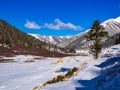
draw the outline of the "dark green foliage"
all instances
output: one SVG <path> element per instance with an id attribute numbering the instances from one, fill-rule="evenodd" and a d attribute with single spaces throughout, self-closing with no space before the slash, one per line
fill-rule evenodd
<path id="1" fill-rule="evenodd" d="M 115 41 L 115 45 L 118 44 L 120 44 L 120 36 L 116 38 Z"/>
<path id="2" fill-rule="evenodd" d="M 90 31 L 89 31 L 87 36 L 86 36 L 88 41 L 92 41 L 93 43 L 94 44 L 90 46 L 90 49 L 93 54 L 95 57 L 95 59 L 98 59 L 99 55 L 100 51 L 101 53 L 102 46 L 101 42 L 102 38 L 108 36 L 108 32 L 105 31 L 103 26 L 101 26 L 99 21 L 97 19 L 93 24 Z"/>
<path id="3" fill-rule="evenodd" d="M 7 45 L 11 47 L 17 45 L 19 45 L 31 47 L 36 47 L 40 48 L 42 44 L 43 43 L 33 37 L 29 35 L 28 35 L 25 33 L 19 30 L 15 27 L 10 25 L 6 22 L 2 20 L 0 20 L 0 44 Z"/>
<path id="4" fill-rule="evenodd" d="M 65 77 L 69 78 L 73 76 L 76 71 L 77 73 L 78 69 L 79 68 L 74 67 L 72 70 L 65 74 Z"/>
<path id="5" fill-rule="evenodd" d="M 109 36 L 108 39 L 105 40 L 105 42 L 102 42 L 103 47 L 108 47 L 118 44 L 120 44 L 120 33 L 116 33 L 118 34 L 114 34 L 113 36 Z"/>
<path id="6" fill-rule="evenodd" d="M 64 77 L 65 76 L 58 75 L 57 77 L 53 78 L 53 79 L 46 82 L 48 84 L 50 84 L 63 81 Z"/>
<path id="7" fill-rule="evenodd" d="M 91 47 L 91 52 L 92 50 L 94 57 L 95 55 L 96 60 L 99 56 L 99 52 L 100 54 L 102 47 L 102 43 L 101 45 L 100 40 L 96 40 Z"/>
<path id="8" fill-rule="evenodd" d="M 75 49 L 74 48 L 70 48 L 72 49 L 69 49 L 70 54 L 71 53 L 75 53 Z"/>
<path id="9" fill-rule="evenodd" d="M 45 84 L 45 85 L 50 84 L 57 83 L 55 82 L 60 82 L 64 81 L 65 78 L 69 78 L 73 76 L 75 72 L 77 72 L 79 69 L 75 67 L 72 69 L 72 70 L 67 72 L 64 76 L 60 75 L 59 75 L 51 80 L 47 81 Z"/>

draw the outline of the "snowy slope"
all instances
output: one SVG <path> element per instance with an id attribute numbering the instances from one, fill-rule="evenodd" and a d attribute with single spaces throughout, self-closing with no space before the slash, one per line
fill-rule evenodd
<path id="1" fill-rule="evenodd" d="M 105 21 L 100 25 L 103 25 L 106 31 L 108 31 L 109 35 L 110 36 L 111 36 L 117 33 L 120 33 L 120 17 L 118 17 L 114 19 L 110 19 Z"/>

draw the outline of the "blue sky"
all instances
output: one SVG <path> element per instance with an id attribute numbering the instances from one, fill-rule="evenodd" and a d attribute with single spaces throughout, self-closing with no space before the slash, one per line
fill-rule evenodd
<path id="1" fill-rule="evenodd" d="M 98 20 L 101 22 L 110 18 L 118 18 L 116 17 L 120 16 L 120 0 L 0 0 L 0 18 L 7 21 L 8 22 L 12 25 L 16 26 L 19 29 L 27 33 L 32 33 L 36 34 L 58 36 L 75 35 L 86 30 L 91 27 L 91 26 L 94 21 L 94 20 Z"/>

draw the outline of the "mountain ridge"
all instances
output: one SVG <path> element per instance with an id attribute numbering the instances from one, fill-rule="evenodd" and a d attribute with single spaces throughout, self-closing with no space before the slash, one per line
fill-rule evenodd
<path id="1" fill-rule="evenodd" d="M 64 41 L 72 37 L 73 36 L 48 36 L 37 34 L 28 34 L 42 41 L 49 43 L 54 44 L 54 45 L 62 41 Z"/>
<path id="2" fill-rule="evenodd" d="M 75 35 L 73 42 L 72 40 L 70 41 L 68 40 L 67 42 L 67 40 L 62 42 L 59 44 L 57 45 L 59 46 L 67 48 L 71 48 L 80 49 L 85 48 L 91 43 L 87 41 L 85 36 L 86 36 L 88 32 L 90 29 L 89 29 L 84 32 L 80 33 L 77 37 Z M 120 33 L 120 16 L 114 19 L 109 19 L 101 23 L 101 26 L 102 24 L 107 32 L 108 32 L 109 38 L 106 39 L 110 39 L 113 35 L 114 38 L 116 35 L 116 34 Z M 111 41 L 107 40 L 103 42 L 105 42 L 104 44 L 104 46 L 106 46 L 111 43 L 110 42 Z M 110 41 L 109 42 L 108 44 L 106 41 Z M 67 44 L 67 45 L 64 44 L 68 43 Z"/>

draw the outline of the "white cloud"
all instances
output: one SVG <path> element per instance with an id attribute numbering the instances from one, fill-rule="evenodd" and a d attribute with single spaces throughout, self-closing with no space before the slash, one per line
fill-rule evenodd
<path id="1" fill-rule="evenodd" d="M 54 23 L 49 23 L 51 24 L 45 23 L 44 28 L 47 28 L 57 30 L 63 30 L 67 29 L 74 30 L 79 30 L 83 29 L 79 26 L 77 26 L 69 22 L 70 23 L 65 23 L 58 19 L 56 19 L 55 18 Z"/>
<path id="2" fill-rule="evenodd" d="M 27 20 L 25 25 L 24 26 L 29 29 L 39 29 L 44 28 L 56 30 L 79 30 L 83 29 L 79 26 L 77 26 L 69 22 L 67 23 L 62 22 L 60 19 L 55 19 L 53 23 L 46 23 L 42 26 L 38 25 L 36 22 Z"/>
<path id="3" fill-rule="evenodd" d="M 29 29 L 41 29 L 41 25 L 40 27 L 36 22 L 32 21 L 26 20 L 27 21 L 25 25 L 24 26 Z"/>

